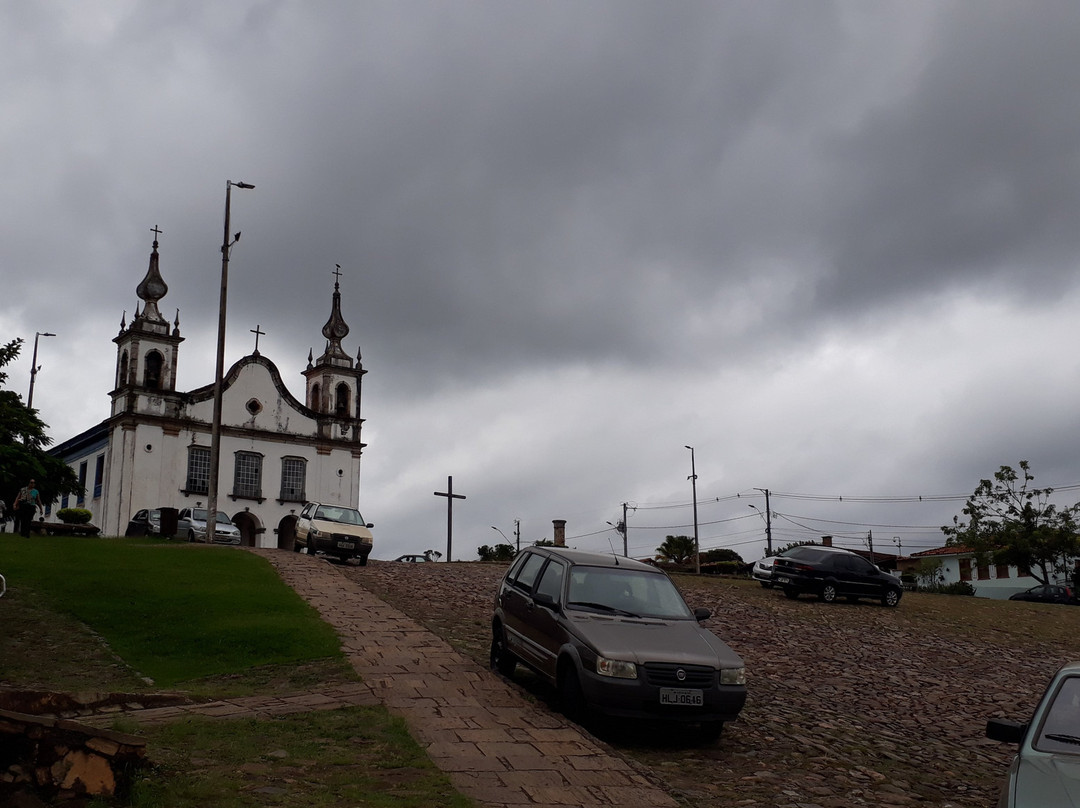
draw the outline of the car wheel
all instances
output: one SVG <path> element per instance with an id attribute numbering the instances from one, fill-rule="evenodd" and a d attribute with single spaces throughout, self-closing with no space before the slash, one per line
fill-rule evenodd
<path id="1" fill-rule="evenodd" d="M 363 556 L 358 558 L 359 564 L 361 566 L 366 566 L 368 560 L 366 556 Z"/>
<path id="2" fill-rule="evenodd" d="M 558 682 L 559 699 L 561 711 L 570 720 L 580 723 L 586 715 L 586 704 L 578 676 L 573 664 L 565 663 Z"/>
<path id="3" fill-rule="evenodd" d="M 797 599 L 799 595 L 799 591 L 797 589 L 790 587 L 785 587 L 783 591 L 785 596 L 789 599 Z"/>
<path id="4" fill-rule="evenodd" d="M 889 607 L 896 607 L 901 599 L 901 591 L 890 587 L 882 598 L 882 605 Z"/>
<path id="5" fill-rule="evenodd" d="M 298 541 L 294 541 L 294 545 L 293 549 L 295 553 L 300 553 L 304 546 Z"/>
<path id="6" fill-rule="evenodd" d="M 838 594 L 836 585 L 832 583 L 825 583 L 822 588 L 819 594 L 819 599 L 824 602 L 829 603 L 835 602 Z"/>
<path id="7" fill-rule="evenodd" d="M 517 665 L 517 659 L 509 650 L 506 645 L 504 632 L 501 626 L 495 626 L 493 630 L 493 634 L 490 651 L 490 667 L 506 677 L 512 677 Z"/>

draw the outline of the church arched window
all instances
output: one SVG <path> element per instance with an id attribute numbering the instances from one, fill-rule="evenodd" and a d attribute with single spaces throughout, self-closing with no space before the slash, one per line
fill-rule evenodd
<path id="1" fill-rule="evenodd" d="M 117 387 L 120 387 L 128 383 L 128 376 L 129 360 L 128 353 L 125 349 L 120 356 L 119 369 L 117 383 Z"/>
<path id="2" fill-rule="evenodd" d="M 146 354 L 144 365 L 144 383 L 147 388 L 152 389 L 160 389 L 161 385 L 161 374 L 164 361 L 160 352 L 156 351 L 151 351 Z"/>
<path id="3" fill-rule="evenodd" d="M 310 408 L 317 411 L 321 410 L 320 400 L 321 390 L 320 384 L 316 383 L 311 387 L 311 396 L 309 404 Z"/>
<path id="4" fill-rule="evenodd" d="M 335 393 L 335 414 L 339 417 L 346 418 L 349 414 L 349 409 L 350 391 L 349 386 L 343 382 L 337 385 Z"/>

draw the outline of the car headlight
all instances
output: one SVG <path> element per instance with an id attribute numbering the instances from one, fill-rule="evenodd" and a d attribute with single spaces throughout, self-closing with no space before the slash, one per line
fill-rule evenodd
<path id="1" fill-rule="evenodd" d="M 312 537 L 317 537 L 321 534 L 317 527 L 312 526 L 309 531 L 309 535 Z"/>
<path id="2" fill-rule="evenodd" d="M 613 660 L 598 656 L 596 663 L 596 670 L 599 675 L 615 678 L 632 679 L 637 679 L 636 665 L 631 662 Z"/>
<path id="3" fill-rule="evenodd" d="M 745 668 L 743 667 L 736 668 L 721 669 L 720 674 L 720 683 L 723 685 L 746 685 Z"/>

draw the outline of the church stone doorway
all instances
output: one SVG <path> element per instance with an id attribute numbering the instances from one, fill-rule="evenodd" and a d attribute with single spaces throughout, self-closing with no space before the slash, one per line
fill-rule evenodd
<path id="1" fill-rule="evenodd" d="M 254 514 L 249 511 L 245 510 L 239 512 L 232 517 L 234 522 L 241 532 L 241 545 L 246 546 L 253 547 L 257 546 L 257 540 L 259 535 L 266 531 L 260 519 Z"/>
<path id="2" fill-rule="evenodd" d="M 277 531 L 278 535 L 277 546 L 280 549 L 293 550 L 295 546 L 296 533 L 295 528 L 297 522 L 297 518 L 295 514 L 290 514 L 282 518 L 278 525 Z"/>

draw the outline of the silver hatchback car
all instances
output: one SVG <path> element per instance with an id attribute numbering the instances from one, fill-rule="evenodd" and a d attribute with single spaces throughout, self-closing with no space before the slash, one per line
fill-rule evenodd
<path id="1" fill-rule="evenodd" d="M 508 677 L 521 662 L 557 688 L 564 713 L 577 720 L 594 711 L 617 717 L 655 719 L 697 725 L 705 738 L 716 738 L 725 722 L 736 719 L 747 698 L 744 661 L 720 639 L 699 624 L 712 615 L 707 609 L 690 610 L 673 581 L 662 570 L 630 559 L 553 547 L 533 547 L 523 550 L 512 563 L 497 592 L 492 623 L 491 666 Z"/>

